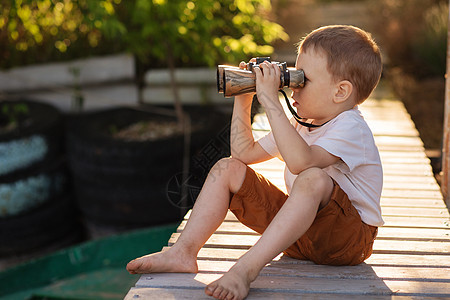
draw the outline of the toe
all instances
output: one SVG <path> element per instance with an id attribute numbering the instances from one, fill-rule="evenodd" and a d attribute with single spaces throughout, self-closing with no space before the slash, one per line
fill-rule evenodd
<path id="1" fill-rule="evenodd" d="M 223 289 L 221 286 L 217 286 L 212 295 L 213 297 L 217 299 L 221 299 L 220 297 L 221 293 L 222 295 Z"/>
<path id="2" fill-rule="evenodd" d="M 221 299 L 224 300 L 228 298 L 226 297 L 230 294 L 228 290 L 227 289 L 223 289 L 218 298 L 219 299 Z"/>
<path id="3" fill-rule="evenodd" d="M 226 296 L 225 300 L 231 300 L 235 299 L 234 295 L 230 293 L 228 293 L 227 298 Z"/>
<path id="4" fill-rule="evenodd" d="M 213 283 L 209 284 L 205 289 L 205 293 L 209 296 L 213 296 L 213 294 L 217 286 L 214 281 Z"/>

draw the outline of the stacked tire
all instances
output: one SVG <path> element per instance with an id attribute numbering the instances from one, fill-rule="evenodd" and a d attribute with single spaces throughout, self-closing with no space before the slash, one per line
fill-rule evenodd
<path id="1" fill-rule="evenodd" d="M 26 117 L 20 120 L 16 127 L 0 131 L 0 256 L 7 256 L 20 254 L 48 246 L 53 243 L 66 244 L 78 239 L 80 235 L 80 228 L 75 208 L 67 192 L 67 170 L 65 166 L 63 150 L 63 117 L 57 109 L 47 104 L 32 101 L 20 100 L 0 102 L 0 110 L 5 118 L 8 108 L 20 106 L 26 107 Z"/>
<path id="2" fill-rule="evenodd" d="M 74 184 L 74 189 L 77 203 L 82 212 L 85 222 L 91 235 L 95 237 L 109 230 L 113 232 L 152 225 L 174 222 L 180 219 L 180 209 L 167 201 L 165 185 L 169 178 L 182 169 L 183 147 L 183 135 L 177 135 L 152 141 L 133 141 L 118 139 L 112 136 L 111 128 L 121 129 L 134 123 L 144 121 L 177 121 L 172 117 L 162 116 L 143 110 L 121 107 L 70 117 L 67 124 L 67 144 L 69 164 Z"/>

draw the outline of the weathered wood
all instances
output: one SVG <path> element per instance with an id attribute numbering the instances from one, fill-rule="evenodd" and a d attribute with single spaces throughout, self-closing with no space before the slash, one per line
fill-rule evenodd
<path id="1" fill-rule="evenodd" d="M 270 275 L 303 278 L 308 277 L 313 278 L 346 279 L 358 279 L 375 280 L 379 279 L 394 280 L 403 280 L 407 279 L 415 281 L 423 281 L 433 276 L 433 281 L 438 282 L 445 282 L 450 283 L 450 268 L 437 268 L 421 266 L 371 266 L 365 263 L 355 266 L 343 266 L 338 268 L 330 266 L 311 264 L 292 264 L 278 263 L 276 261 L 267 265 L 259 275 L 266 276 Z M 198 260 L 199 271 L 204 273 L 209 272 L 225 273 L 234 265 L 234 261 Z"/>
<path id="2" fill-rule="evenodd" d="M 431 241 L 445 241 L 450 242 L 450 228 L 447 229 L 443 228 L 415 228 L 407 227 L 409 228 L 393 227 L 380 227 L 378 233 L 378 239 L 386 239 L 393 240 L 391 239 L 404 240 Z M 216 234 L 243 235 L 254 235 L 259 236 L 259 234 L 251 229 L 243 225 L 239 222 L 225 222 L 217 229 Z M 183 221 L 178 228 L 176 232 L 180 232 L 185 228 L 186 221 Z"/>
<path id="3" fill-rule="evenodd" d="M 409 240 L 406 238 L 397 239 L 377 238 L 374 243 L 373 249 L 375 253 L 397 253 L 423 255 L 449 255 L 450 260 L 450 240 L 437 240 L 429 239 L 424 241 L 422 240 Z M 208 239 L 204 247 L 209 248 L 220 248 L 243 249 L 248 249 L 258 241 L 260 237 L 255 235 L 233 235 L 216 233 Z M 179 237 L 180 233 L 173 233 L 169 241 L 169 245 L 173 245 Z"/>
<path id="4" fill-rule="evenodd" d="M 170 288 L 153 288 L 146 287 L 142 288 L 132 288 L 124 300 L 147 299 L 186 299 L 211 300 L 211 297 L 206 296 L 202 289 L 177 289 L 172 287 Z M 288 300 L 297 299 L 300 297 L 305 300 L 315 300 L 319 299 L 336 300 L 342 300 L 344 295 L 320 293 L 322 294 L 312 293 L 304 294 L 300 295 L 287 292 L 271 292 L 254 290 L 245 300 L 271 300 L 275 299 L 280 300 Z M 408 300 L 415 299 L 415 297 L 407 296 L 375 295 L 370 295 L 370 300 Z M 360 300 L 362 295 L 351 295 L 347 294 L 344 299 L 351 300 Z"/>
<path id="5" fill-rule="evenodd" d="M 419 282 L 400 280 L 383 280 L 379 278 L 367 280 L 365 279 L 352 280 L 350 284 L 349 279 L 335 278 L 315 278 L 308 277 L 300 278 L 284 276 L 272 276 L 259 276 L 251 285 L 252 289 L 261 291 L 278 292 L 286 292 L 295 293 L 298 295 L 306 293 L 326 293 L 346 295 L 346 294 L 357 295 L 389 295 L 396 294 L 400 295 L 421 296 L 436 295 L 444 297 L 450 297 L 450 285 L 446 282 Z M 193 274 L 183 273 L 161 273 L 142 275 L 135 287 L 172 288 L 203 289 L 206 285 L 219 278 L 222 273 L 202 273 Z"/>
<path id="6" fill-rule="evenodd" d="M 387 215 L 404 216 L 411 216 L 441 218 L 447 218 L 448 220 L 449 215 L 447 209 L 445 208 L 415 208 L 393 207 L 384 207 L 382 210 L 383 214 Z"/>
<path id="7" fill-rule="evenodd" d="M 426 256 L 420 255 L 396 253 L 394 254 L 384 253 L 373 253 L 366 261 L 366 263 L 372 266 L 380 265 L 385 266 L 414 266 L 419 267 L 442 268 L 450 268 L 450 261 L 448 255 L 430 255 Z M 240 249 L 230 249 L 206 248 L 202 248 L 197 256 L 199 260 L 231 261 L 236 261 L 241 256 L 246 253 L 246 250 Z M 314 264 L 311 262 L 294 259 L 281 255 L 273 260 L 273 262 L 284 264 Z"/>
<path id="8" fill-rule="evenodd" d="M 398 216 L 384 215 L 383 218 L 385 222 L 385 227 L 397 227 L 420 228 L 435 228 L 450 229 L 450 220 L 444 217 L 440 218 L 429 218 L 420 216 L 396 215 Z M 237 221 L 236 217 L 229 211 L 225 219 L 226 222 L 233 221 Z M 190 212 L 188 212 L 185 218 L 186 220 L 190 216 Z"/>
<path id="9" fill-rule="evenodd" d="M 443 199 L 424 199 L 420 198 L 416 199 L 412 199 L 407 197 L 388 197 L 384 196 L 386 197 L 381 198 L 381 206 L 384 207 L 416 207 L 433 208 L 437 208 L 446 209 L 446 207 L 442 200 Z"/>

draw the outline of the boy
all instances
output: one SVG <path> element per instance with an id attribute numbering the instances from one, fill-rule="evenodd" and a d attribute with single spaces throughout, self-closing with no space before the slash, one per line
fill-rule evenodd
<path id="1" fill-rule="evenodd" d="M 305 86 L 293 90 L 292 98 L 298 114 L 317 127 L 307 127 L 287 118 L 278 99 L 280 71 L 276 65 L 265 62 L 255 69 L 256 79 L 256 93 L 259 101 L 265 109 L 272 131 L 258 141 L 253 140 L 250 121 L 251 94 L 236 96 L 232 120 L 231 151 L 232 157 L 220 160 L 211 170 L 194 207 L 188 223 L 178 240 L 169 250 L 142 257 L 130 262 L 127 267 L 129 273 L 172 272 L 197 272 L 196 254 L 222 222 L 229 208 L 242 223 L 262 234 L 258 242 L 223 276 L 206 287 L 205 294 L 220 299 L 244 299 L 248 294 L 251 282 L 255 280 L 262 268 L 281 252 L 294 258 L 311 260 L 318 264 L 341 265 L 354 265 L 360 263 L 370 256 L 378 225 L 383 225 L 379 200 L 382 187 L 382 170 L 379 155 L 371 132 L 357 108 L 370 94 L 379 81 L 382 67 L 379 49 L 368 33 L 351 26 L 326 26 L 311 32 L 300 44 L 295 68 L 305 70 Z M 285 177 L 288 195 L 281 191 L 246 165 L 269 159 L 276 156 L 286 162 Z"/>

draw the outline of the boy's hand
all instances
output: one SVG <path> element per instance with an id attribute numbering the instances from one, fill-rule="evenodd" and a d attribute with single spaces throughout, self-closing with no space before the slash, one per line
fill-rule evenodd
<path id="1" fill-rule="evenodd" d="M 250 92 L 250 93 L 243 94 L 235 96 L 235 101 L 252 101 L 255 93 L 254 92 Z M 243 61 L 241 61 L 239 65 L 239 68 L 244 70 L 245 69 L 247 68 L 247 63 L 246 63 Z M 254 62 L 256 62 L 256 58 L 252 58 L 249 62 L 249 63 Z"/>
<path id="2" fill-rule="evenodd" d="M 278 92 L 280 84 L 280 78 L 281 72 L 279 66 L 276 64 L 265 61 L 266 62 L 260 63 L 259 67 L 255 67 L 254 70 L 256 77 L 256 90 L 258 99 L 261 104 L 266 108 L 272 106 L 274 102 L 279 103 L 278 96 Z"/>

